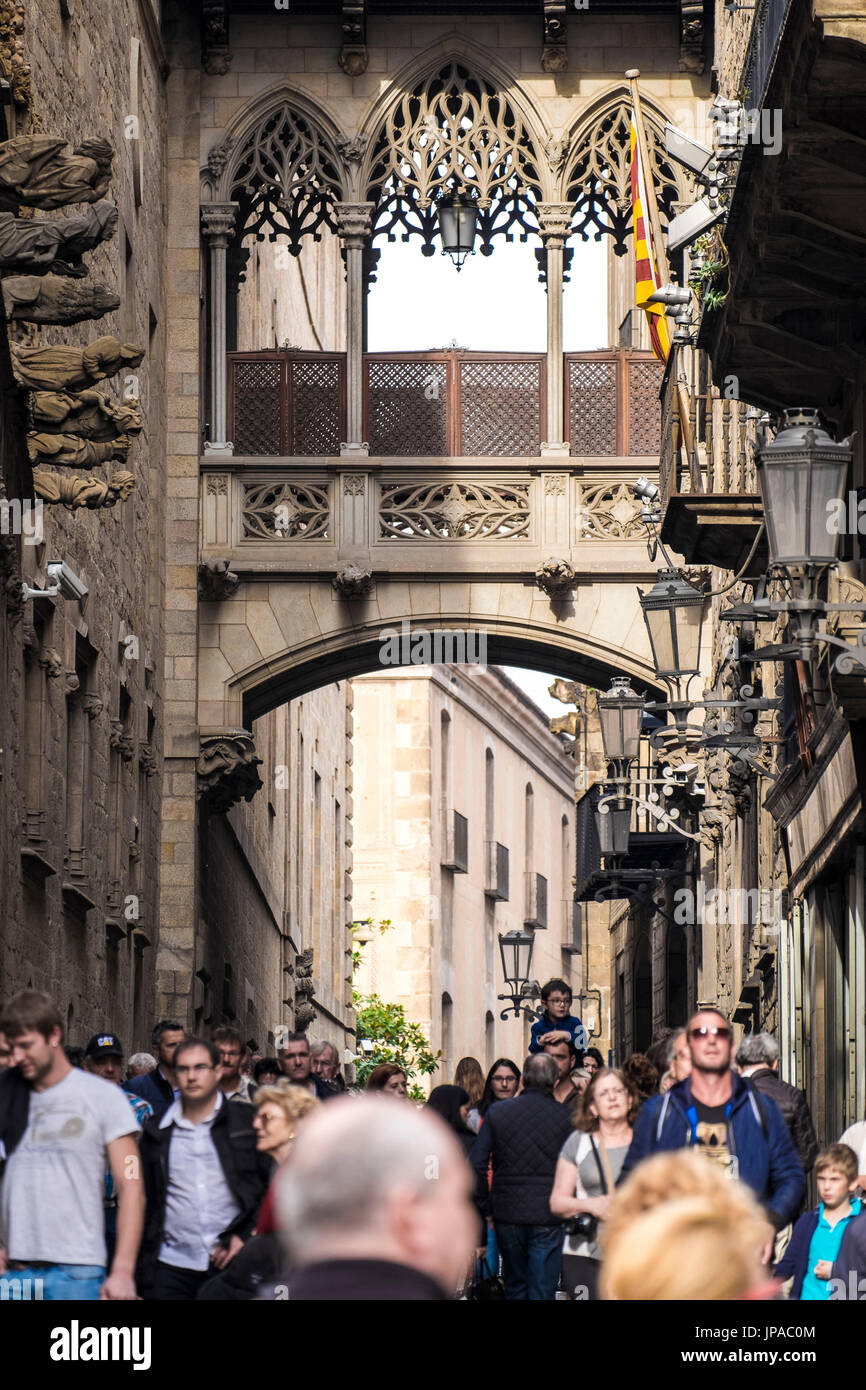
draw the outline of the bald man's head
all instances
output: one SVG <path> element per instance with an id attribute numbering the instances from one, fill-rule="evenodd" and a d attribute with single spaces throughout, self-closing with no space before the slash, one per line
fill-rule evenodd
<path id="1" fill-rule="evenodd" d="M 326 1259 L 382 1259 L 409 1265 L 435 1278 L 450 1294 L 454 1291 L 474 1247 L 476 1217 L 469 1198 L 473 1186 L 469 1167 L 452 1133 L 437 1115 L 373 1097 L 332 1100 L 299 1131 L 292 1157 L 278 1183 L 277 1202 L 283 1233 L 295 1264 L 304 1265 Z"/>

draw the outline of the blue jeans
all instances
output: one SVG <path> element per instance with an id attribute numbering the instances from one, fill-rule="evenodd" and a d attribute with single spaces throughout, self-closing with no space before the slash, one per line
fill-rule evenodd
<path id="1" fill-rule="evenodd" d="M 537 1226 L 495 1223 L 495 1231 L 503 1263 L 503 1275 L 506 1300 L 551 1301 L 555 1299 L 559 1276 L 562 1244 L 562 1228 L 560 1224 L 553 1226 Z"/>
<path id="2" fill-rule="evenodd" d="M 57 1264 L 9 1270 L 4 1276 L 0 1276 L 0 1298 L 54 1301 L 94 1301 L 98 1299 L 101 1286 L 107 1276 L 105 1267 L 64 1264 Z"/>

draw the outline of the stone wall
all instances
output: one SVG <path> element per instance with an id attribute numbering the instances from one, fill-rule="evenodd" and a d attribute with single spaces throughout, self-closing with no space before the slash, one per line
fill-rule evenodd
<path id="1" fill-rule="evenodd" d="M 84 344 L 106 333 L 139 343 L 147 352 L 138 376 L 146 428 L 133 444 L 127 465 L 136 477 L 136 491 L 113 509 L 72 512 L 45 506 L 45 546 L 23 546 L 23 578 L 44 588 L 46 562 L 63 559 L 89 586 L 86 604 L 62 599 L 31 601 L 4 635 L 7 708 L 4 736 L 4 926 L 0 958 L 0 995 L 27 985 L 50 990 L 69 1024 L 70 1040 L 79 1044 L 98 1028 L 115 1027 L 129 1048 L 146 1044 L 152 1019 L 153 975 L 159 923 L 157 898 L 161 755 L 164 727 L 161 557 L 164 531 L 164 356 L 166 309 L 163 288 L 165 95 L 161 43 L 135 0 L 122 0 L 108 7 L 81 6 L 64 22 L 59 9 L 29 0 L 23 6 L 23 48 L 31 71 L 32 117 L 19 110 L 19 134 L 31 128 L 72 141 L 105 136 L 116 148 L 110 197 L 120 209 L 117 234 L 86 257 L 91 279 L 121 295 L 119 311 L 72 327 L 12 328 L 9 336 L 35 344 Z M 136 43 L 140 46 L 138 111 L 132 112 L 130 77 Z M 125 117 L 139 116 L 138 155 L 125 135 Z M 141 198 L 137 204 L 133 179 L 133 159 L 140 156 Z M 117 400 L 126 383 L 118 377 L 108 383 L 108 393 Z"/>

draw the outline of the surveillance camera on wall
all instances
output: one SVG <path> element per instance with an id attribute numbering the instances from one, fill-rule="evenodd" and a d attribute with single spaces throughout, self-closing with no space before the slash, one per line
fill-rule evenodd
<path id="1" fill-rule="evenodd" d="M 659 486 L 650 482 L 645 475 L 641 475 L 632 485 L 632 489 L 636 496 L 648 501 L 655 501 L 659 495 Z"/>
<path id="2" fill-rule="evenodd" d="M 45 569 L 51 582 L 59 585 L 59 593 L 63 598 L 72 600 L 81 601 L 88 595 L 89 591 L 87 584 L 64 562 L 50 562 Z"/>
<path id="3" fill-rule="evenodd" d="M 707 199 L 701 198 L 697 203 L 672 219 L 668 226 L 667 241 L 668 250 L 672 253 L 696 240 L 702 234 L 723 217 L 725 209 L 721 206 L 712 207 Z"/>

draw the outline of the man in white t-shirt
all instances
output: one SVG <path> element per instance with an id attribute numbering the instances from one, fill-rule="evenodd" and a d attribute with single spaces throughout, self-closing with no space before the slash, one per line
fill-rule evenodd
<path id="1" fill-rule="evenodd" d="M 0 1205 L 0 1275 L 8 1270 L 18 1280 L 39 1280 L 43 1300 L 135 1299 L 134 1269 L 143 1225 L 144 1200 L 136 1140 L 137 1124 L 128 1099 L 117 1085 L 71 1067 L 64 1053 L 62 1020 L 48 995 L 28 990 L 13 997 L 0 1012 L 0 1027 L 10 1044 L 12 1066 L 0 1078 L 0 1156 L 5 1158 Z M 105 1167 L 112 1172 L 118 1202 L 116 1250 L 107 1277 L 103 1209 Z"/>

